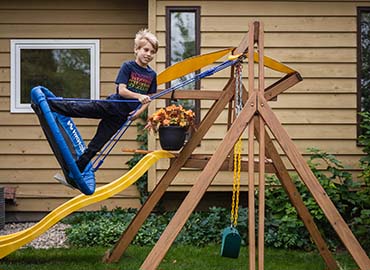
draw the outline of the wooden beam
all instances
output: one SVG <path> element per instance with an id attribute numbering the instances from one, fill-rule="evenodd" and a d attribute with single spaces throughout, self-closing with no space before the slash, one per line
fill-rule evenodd
<path id="1" fill-rule="evenodd" d="M 259 163 L 259 168 L 258 173 L 259 171 L 258 202 L 258 270 L 264 270 L 264 248 L 265 214 L 265 165 L 264 161 Z M 265 125 L 264 121 L 262 117 L 258 117 L 259 123 L 255 123 L 259 126 L 260 131 L 259 138 L 259 160 L 265 159 Z"/>
<path id="2" fill-rule="evenodd" d="M 258 203 L 258 270 L 264 270 L 264 252 L 265 212 L 265 162 L 259 162 L 259 170 Z M 265 86 L 264 63 L 264 32 L 263 23 L 260 23 L 259 27 L 258 36 L 258 55 L 259 59 L 258 64 L 258 90 L 261 95 L 263 95 Z M 262 117 L 258 116 L 257 118 L 256 125 L 259 125 L 260 132 L 258 142 L 259 140 L 259 160 L 265 160 L 265 125 L 264 121 Z"/>
<path id="3" fill-rule="evenodd" d="M 255 189 L 254 166 L 249 162 L 248 171 L 248 230 L 249 252 L 249 270 L 255 270 L 256 266 L 256 255 L 255 232 Z M 248 127 L 248 158 L 250 159 L 254 157 L 254 127 L 255 117 L 252 117 Z"/>
<path id="4" fill-rule="evenodd" d="M 177 99 L 183 99 L 206 100 L 216 100 L 220 99 L 222 95 L 222 91 L 218 90 L 181 90 L 181 89 L 174 92 L 174 96 L 172 97 L 171 92 L 158 98 L 161 99 L 168 99 L 173 98 Z M 296 73 L 289 74 L 285 76 L 275 83 L 271 85 L 265 89 L 265 96 L 266 100 L 272 100 L 276 97 L 283 92 L 296 84 L 302 80 L 300 74 L 296 72 Z"/>
<path id="5" fill-rule="evenodd" d="M 183 167 L 186 168 L 191 168 L 204 169 L 211 157 L 212 156 L 197 157 L 196 155 L 192 155 L 186 162 Z M 230 162 L 233 158 L 230 156 L 231 157 L 227 157 L 223 164 L 221 166 L 220 171 L 230 171 L 234 168 L 230 167 L 229 166 Z M 276 173 L 275 168 L 273 164 L 268 160 L 265 159 L 265 171 L 268 173 Z M 242 159 L 241 164 L 241 171 L 248 171 L 248 159 Z M 259 170 L 259 165 L 260 163 L 258 159 L 254 159 L 254 171 L 258 172 Z M 172 159 L 170 162 L 171 166 L 174 162 Z"/>
<path id="6" fill-rule="evenodd" d="M 210 159 L 212 155 L 196 154 L 192 154 L 188 159 L 183 166 L 183 168 L 189 168 L 204 169 L 204 168 Z M 153 152 L 152 150 L 132 149 L 123 148 L 121 152 L 128 152 L 140 154 L 147 154 Z M 266 173 L 276 173 L 275 168 L 270 159 L 265 159 L 264 161 L 266 168 Z M 232 167 L 230 170 L 229 164 L 232 159 L 231 157 L 227 157 L 225 161 L 221 166 L 220 171 L 229 171 L 233 169 Z M 241 171 L 248 171 L 248 159 L 242 159 L 241 164 Z M 259 170 L 259 165 L 260 163 L 258 159 L 254 159 L 254 170 L 257 171 Z M 174 157 L 178 157 L 180 153 L 172 153 Z M 170 167 L 174 163 L 174 159 L 170 159 Z"/>
<path id="7" fill-rule="evenodd" d="M 259 95 L 259 101 L 262 105 L 257 108 L 260 114 L 264 119 L 267 125 L 291 163 L 315 199 L 343 243 L 357 264 L 361 269 L 370 269 L 370 261 L 367 255 L 353 234 L 344 220 L 341 216 L 333 203 L 330 199 L 325 191 L 316 178 L 304 159 L 275 115 L 262 95 Z"/>
<path id="8" fill-rule="evenodd" d="M 255 217 L 254 180 L 254 166 L 249 162 L 248 173 L 248 224 L 249 258 L 249 270 L 255 270 L 256 266 L 255 234 Z M 248 53 L 247 51 L 249 61 L 248 62 L 248 92 L 249 97 L 257 94 L 254 83 L 255 84 L 254 80 L 255 76 L 254 71 L 254 61 L 250 59 L 254 59 L 254 45 L 257 38 L 256 34 L 257 26 L 255 29 L 255 23 L 249 23 L 248 42 Z M 253 161 L 254 155 L 254 116 L 249 123 L 248 132 L 248 159 Z M 257 106 L 257 99 L 254 105 Z"/>
<path id="9" fill-rule="evenodd" d="M 276 82 L 265 89 L 265 91 L 264 95 L 266 100 L 272 100 L 274 99 L 280 94 L 286 90 L 290 88 L 299 82 L 302 81 L 302 78 L 298 72 L 290 74 L 289 74 L 285 76 Z"/>

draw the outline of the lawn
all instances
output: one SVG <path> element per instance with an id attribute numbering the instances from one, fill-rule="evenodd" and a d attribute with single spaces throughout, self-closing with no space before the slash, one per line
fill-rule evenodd
<path id="1" fill-rule="evenodd" d="M 150 247 L 131 246 L 126 253 L 121 259 L 119 263 L 113 264 L 103 264 L 101 260 L 107 248 L 81 248 L 38 250 L 28 248 L 16 251 L 5 258 L 0 262 L 0 269 L 3 270 L 65 270 L 65 269 L 72 270 L 133 270 L 138 269 L 151 249 Z M 188 246 L 173 246 L 158 269 L 163 270 L 197 269 L 218 270 L 244 270 L 248 269 L 247 248 L 242 248 L 241 253 L 238 259 L 232 259 L 219 256 L 219 246 L 214 245 L 201 248 L 197 248 Z M 277 249 L 266 249 L 265 254 L 265 270 L 316 270 L 325 269 L 325 264 L 317 252 L 308 252 Z M 356 268 L 356 266 L 350 257 L 345 254 L 337 254 L 336 257 L 340 264 L 343 270 Z"/>

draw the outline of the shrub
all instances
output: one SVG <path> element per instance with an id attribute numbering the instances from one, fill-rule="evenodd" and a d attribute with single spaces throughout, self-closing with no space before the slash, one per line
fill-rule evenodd
<path id="1" fill-rule="evenodd" d="M 352 227 L 354 230 L 356 235 L 363 244 L 367 250 L 370 250 L 370 239 L 368 235 L 370 231 L 370 166 L 370 112 L 364 112 L 360 114 L 362 119 L 361 124 L 362 134 L 359 138 L 359 142 L 363 147 L 363 152 L 366 154 L 360 160 L 360 166 L 363 171 L 360 175 L 364 182 L 364 186 L 357 193 L 358 199 L 361 203 L 354 210 L 357 216 L 355 216 L 352 223 Z"/>
<path id="2" fill-rule="evenodd" d="M 313 246 L 303 222 L 299 219 L 296 211 L 290 202 L 286 192 L 279 185 L 278 179 L 274 176 L 268 178 L 269 185 L 266 190 L 265 201 L 266 207 L 265 222 L 266 226 L 265 233 L 265 237 L 266 245 L 278 248 L 298 248 L 310 250 Z M 296 176 L 295 178 L 293 178 L 298 190 L 302 192 L 303 185 Z M 316 215 L 321 215 L 323 214 L 317 211 Z"/>

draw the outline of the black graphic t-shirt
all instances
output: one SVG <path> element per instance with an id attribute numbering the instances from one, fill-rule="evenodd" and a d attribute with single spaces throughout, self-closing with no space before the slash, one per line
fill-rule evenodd
<path id="1" fill-rule="evenodd" d="M 148 66 L 144 68 L 140 66 L 134 61 L 128 61 L 122 65 L 115 81 L 117 85 L 117 93 L 118 91 L 118 85 L 121 83 L 126 84 L 127 88 L 131 91 L 142 94 L 151 94 L 156 92 L 157 86 L 156 78 L 157 76 L 155 71 Z M 136 109 L 140 102 L 131 102 L 127 104 L 132 110 Z"/>

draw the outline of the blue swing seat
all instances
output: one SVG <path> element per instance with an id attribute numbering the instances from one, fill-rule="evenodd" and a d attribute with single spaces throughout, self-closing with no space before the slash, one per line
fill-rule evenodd
<path id="1" fill-rule="evenodd" d="M 90 195 L 94 193 L 96 185 L 94 172 L 91 162 L 87 165 L 83 173 L 81 173 L 76 163 L 76 161 L 83 153 L 86 147 L 84 142 L 80 134 L 71 118 L 57 113 L 51 110 L 47 101 L 47 98 L 52 98 L 56 96 L 48 89 L 42 86 L 36 86 L 31 91 L 31 106 L 37 115 L 44 133 L 54 153 L 54 154 L 62 169 L 65 179 L 69 185 L 79 190 L 86 195 Z"/>

